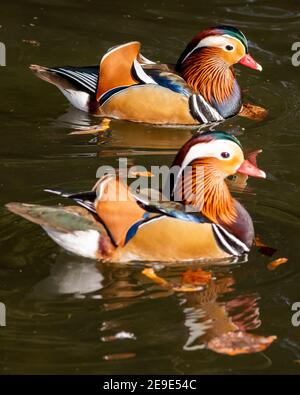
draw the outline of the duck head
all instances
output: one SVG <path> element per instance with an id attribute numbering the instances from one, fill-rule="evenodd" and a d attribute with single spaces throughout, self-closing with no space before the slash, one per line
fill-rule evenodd
<path id="1" fill-rule="evenodd" d="M 266 173 L 258 168 L 253 162 L 244 158 L 242 147 L 237 138 L 225 132 L 217 131 L 212 132 L 206 132 L 192 137 L 179 151 L 174 160 L 173 164 L 178 170 L 172 191 L 172 199 L 193 207 L 196 211 L 200 211 L 211 220 L 216 223 L 229 224 L 236 220 L 236 207 L 235 202 L 231 195 L 224 180 L 229 176 L 239 173 L 260 178 L 266 178 Z"/>
<path id="2" fill-rule="evenodd" d="M 238 29 L 232 26 L 222 25 L 208 28 L 197 34 L 189 43 L 181 55 L 177 63 L 177 69 L 180 69 L 184 63 L 202 51 L 206 52 L 207 56 L 218 58 L 222 61 L 229 67 L 238 63 L 255 70 L 262 71 L 262 66 L 255 61 L 249 53 L 248 43 L 244 34 Z"/>
<path id="3" fill-rule="evenodd" d="M 222 106 L 232 108 L 233 106 L 236 113 L 241 107 L 240 99 L 240 91 L 234 76 L 232 66 L 238 63 L 250 68 L 261 71 L 262 67 L 250 55 L 248 49 L 248 43 L 244 34 L 236 28 L 231 26 L 222 25 L 214 27 L 208 28 L 196 35 L 187 46 L 179 58 L 176 67 L 176 69 L 193 89 L 200 94 L 212 105 L 223 112 Z M 234 114 L 224 112 L 223 116 L 227 117 Z"/>

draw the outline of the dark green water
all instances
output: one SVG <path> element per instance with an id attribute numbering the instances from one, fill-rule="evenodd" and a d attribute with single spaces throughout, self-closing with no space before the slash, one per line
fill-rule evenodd
<path id="1" fill-rule="evenodd" d="M 271 272 L 265 267 L 272 258 L 261 255 L 254 247 L 247 262 L 241 265 L 215 269 L 215 291 L 196 295 L 174 294 L 154 284 L 141 274 L 142 266 L 127 267 L 106 266 L 70 255 L 59 248 L 36 226 L 0 209 L 0 300 L 7 306 L 7 327 L 0 327 L 0 372 L 5 373 L 92 373 L 195 373 L 298 373 L 300 365 L 294 361 L 300 359 L 300 329 L 291 325 L 292 303 L 300 301 L 299 282 L 299 228 L 300 175 L 299 171 L 300 69 L 291 65 L 292 43 L 300 40 L 300 6 L 298 1 L 185 1 L 181 0 L 149 1 L 44 0 L 28 1 L 2 1 L 0 20 L 0 39 L 7 47 L 7 67 L 0 67 L 1 92 L 0 103 L 1 142 L 0 147 L 0 204 L 15 201 L 55 204 L 60 201 L 43 193 L 44 187 L 61 187 L 75 191 L 88 189 L 94 182 L 96 170 L 102 164 L 116 165 L 118 156 L 129 156 L 133 165 L 170 164 L 175 152 L 190 135 L 190 131 L 157 128 L 123 122 L 112 122 L 112 133 L 99 144 L 90 142 L 90 137 L 68 136 L 74 127 L 93 125 L 96 120 L 76 110 L 72 110 L 58 90 L 36 79 L 26 68 L 31 63 L 50 65 L 82 65 L 95 64 L 106 49 L 118 43 L 134 40 L 142 41 L 145 55 L 151 59 L 174 62 L 185 45 L 196 32 L 207 26 L 222 22 L 239 26 L 250 40 L 251 53 L 264 68 L 260 73 L 238 66 L 237 70 L 240 84 L 245 90 L 245 98 L 269 109 L 269 117 L 261 122 L 235 118 L 222 124 L 222 129 L 235 132 L 246 149 L 264 148 L 259 160 L 260 167 L 271 173 L 276 181 L 250 179 L 251 192 L 237 195 L 251 213 L 257 231 L 265 242 L 278 250 L 275 257 L 288 257 L 288 263 Z M 230 317 L 243 328 L 261 335 L 275 335 L 279 338 L 263 353 L 231 357 L 216 354 L 203 348 L 204 341 L 213 334 L 221 334 Z M 178 277 L 184 268 L 162 268 L 160 275 L 167 278 Z M 22 40 L 37 40 L 41 46 L 35 46 Z"/>

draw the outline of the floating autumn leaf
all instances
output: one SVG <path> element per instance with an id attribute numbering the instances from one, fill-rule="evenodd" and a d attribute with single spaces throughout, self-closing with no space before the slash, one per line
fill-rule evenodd
<path id="1" fill-rule="evenodd" d="M 274 270 L 279 266 L 289 261 L 288 260 L 287 258 L 279 258 L 271 262 L 267 265 L 268 270 Z"/>
<path id="2" fill-rule="evenodd" d="M 184 284 L 197 284 L 204 285 L 208 284 L 211 280 L 212 276 L 211 272 L 209 272 L 205 271 L 200 268 L 199 268 L 194 271 L 190 269 L 182 273 L 182 280 Z"/>
<path id="3" fill-rule="evenodd" d="M 267 247 L 267 245 L 262 242 L 260 235 L 256 235 L 255 240 L 255 246 L 260 247 Z"/>
<path id="4" fill-rule="evenodd" d="M 263 254 L 271 257 L 277 251 L 276 249 L 269 246 L 262 242 L 262 241 L 259 235 L 258 234 L 255 238 L 255 246 L 258 247 L 259 251 Z"/>
<path id="5" fill-rule="evenodd" d="M 244 103 L 239 113 L 239 115 L 253 120 L 262 120 L 268 115 L 268 111 L 262 107 L 254 105 L 249 103 Z"/>
<path id="6" fill-rule="evenodd" d="M 145 268 L 142 272 L 143 274 L 152 280 L 156 283 L 160 285 L 161 285 L 165 286 L 169 284 L 166 280 L 159 276 L 157 276 L 154 270 L 155 269 L 149 268 Z"/>
<path id="7" fill-rule="evenodd" d="M 172 284 L 156 274 L 154 270 L 151 268 L 147 268 L 142 271 L 142 273 L 156 283 L 172 290 L 175 292 L 195 292 L 203 289 L 203 287 L 198 285 L 198 286 L 192 284 L 190 285 L 186 285 Z"/>
<path id="8" fill-rule="evenodd" d="M 104 132 L 109 129 L 111 121 L 109 118 L 104 118 L 99 125 L 93 125 L 89 127 L 80 127 L 76 128 L 76 130 L 68 134 L 73 135 L 83 135 L 96 134 Z"/>
<path id="9" fill-rule="evenodd" d="M 207 343 L 207 348 L 213 351 L 221 354 L 225 354 L 231 356 L 242 354 L 246 354 L 260 352 L 265 350 L 278 337 L 272 336 L 267 337 L 250 334 L 242 331 L 237 331 L 235 332 L 227 332 L 220 336 L 214 338 Z"/>

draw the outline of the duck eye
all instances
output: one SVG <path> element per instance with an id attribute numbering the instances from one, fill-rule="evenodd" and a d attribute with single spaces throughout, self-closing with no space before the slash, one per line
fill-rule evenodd
<path id="1" fill-rule="evenodd" d="M 225 49 L 226 47 L 226 50 L 231 51 L 235 48 L 231 45 L 226 45 Z"/>
<path id="2" fill-rule="evenodd" d="M 230 157 L 230 153 L 228 152 L 222 152 L 221 155 L 222 158 L 226 159 Z"/>

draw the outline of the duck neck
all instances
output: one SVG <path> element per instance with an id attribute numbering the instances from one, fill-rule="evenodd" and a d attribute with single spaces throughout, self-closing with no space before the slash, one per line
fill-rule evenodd
<path id="1" fill-rule="evenodd" d="M 218 110 L 219 113 L 225 118 L 232 116 L 238 113 L 241 107 L 241 93 L 232 68 L 218 55 L 218 49 L 205 47 L 195 51 L 185 60 L 182 63 L 178 62 L 177 69 L 188 84 L 193 88 L 196 93 L 200 93 L 208 103 Z"/>
<path id="2" fill-rule="evenodd" d="M 227 186 L 224 180 L 224 175 L 211 163 L 204 159 L 193 161 L 184 171 L 179 182 L 177 182 L 174 197 L 175 195 L 176 201 L 178 196 L 181 196 L 182 203 L 186 205 L 192 206 L 213 222 L 222 225 L 230 226 L 236 219 L 235 201 L 231 195 Z"/>
<path id="3" fill-rule="evenodd" d="M 236 200 L 232 196 L 224 179 L 224 174 L 221 173 L 211 159 L 199 159 L 194 161 L 185 169 L 175 187 L 173 197 L 176 201 L 180 201 L 187 206 L 192 206 L 193 210 L 198 211 L 211 221 L 223 227 L 229 232 L 235 236 L 250 248 L 253 242 L 254 236 L 254 231 L 252 219 L 246 209 Z"/>

